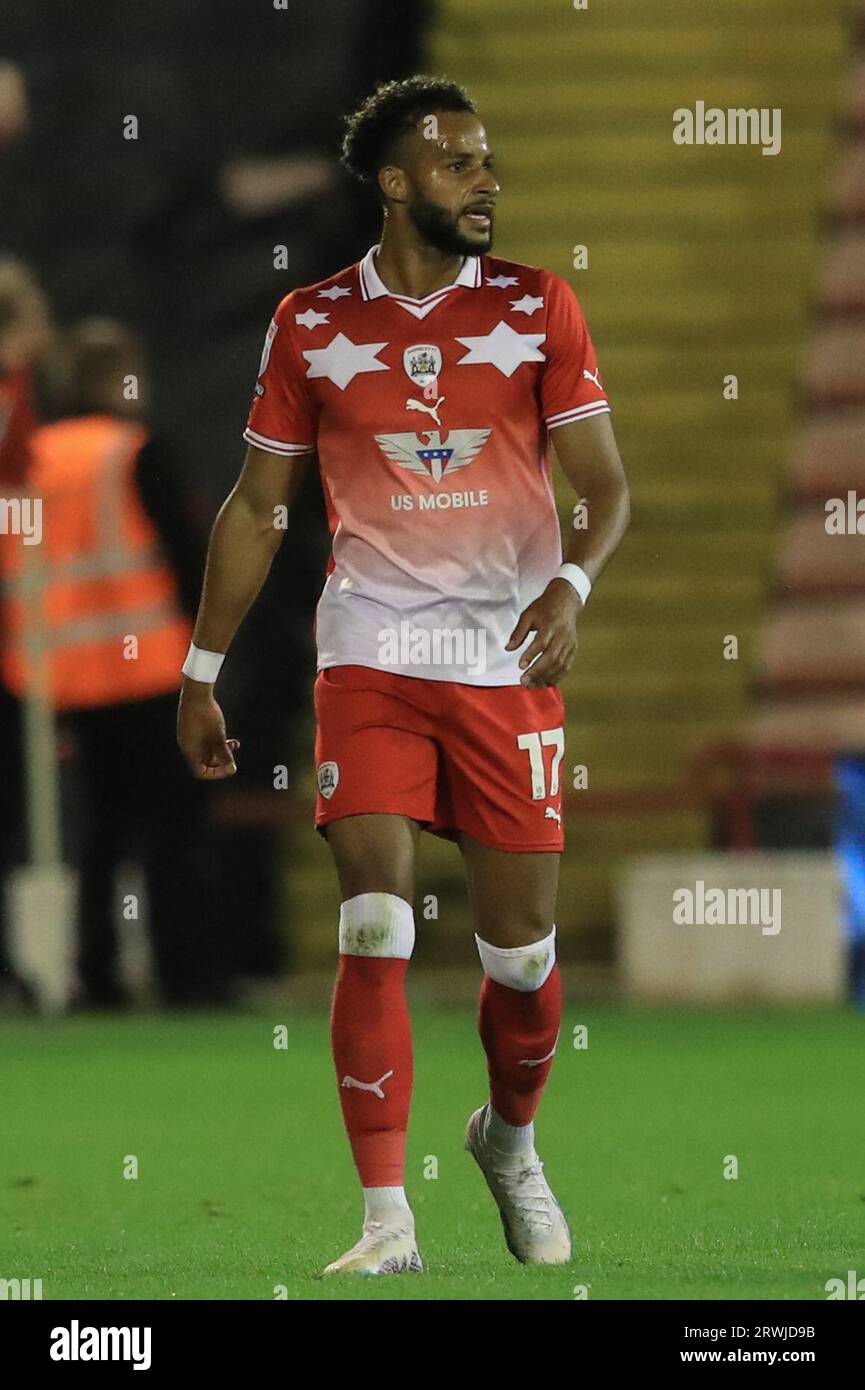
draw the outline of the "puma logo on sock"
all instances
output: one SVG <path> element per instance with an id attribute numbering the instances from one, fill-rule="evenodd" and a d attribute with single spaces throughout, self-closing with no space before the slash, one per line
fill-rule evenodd
<path id="1" fill-rule="evenodd" d="M 518 1065 L 529 1067 L 536 1067 L 541 1065 L 550 1060 L 554 1055 L 556 1051 L 556 1045 L 554 1045 L 550 1052 L 545 1056 L 540 1059 L 526 1059 L 518 1061 Z"/>
<path id="2" fill-rule="evenodd" d="M 384 1092 L 382 1088 L 383 1083 L 395 1074 L 393 1069 L 383 1074 L 376 1082 L 366 1082 L 358 1080 L 351 1076 L 347 1075 L 343 1078 L 341 1085 L 344 1088 L 356 1088 L 362 1090 L 371 1092 L 381 1099 L 385 1098 Z"/>

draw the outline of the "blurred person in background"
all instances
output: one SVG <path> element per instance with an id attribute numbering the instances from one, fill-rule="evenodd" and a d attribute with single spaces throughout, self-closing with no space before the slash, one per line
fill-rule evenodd
<path id="1" fill-rule="evenodd" d="M 189 609 L 197 602 L 196 547 L 169 451 L 142 424 L 147 402 L 146 365 L 138 338 L 117 321 L 94 319 L 80 323 L 68 337 L 64 417 L 34 431 L 28 488 L 43 501 L 43 608 L 48 624 L 48 654 L 52 699 L 74 737 L 81 802 L 80 891 L 78 918 L 80 1005 L 93 1008 L 122 1007 L 128 1000 L 119 972 L 120 942 L 115 877 L 121 860 L 135 857 L 143 870 L 155 973 L 163 1002 L 173 1007 L 220 1004 L 227 998 L 225 949 L 211 899 L 213 885 L 201 838 L 206 810 L 199 788 L 192 793 L 180 759 L 165 753 L 173 726 L 178 671 L 190 634 Z M 16 589 L 22 546 L 7 551 L 5 615 L 9 637 L 3 656 L 4 678 L 20 699 L 29 682 L 25 626 Z"/>
<path id="2" fill-rule="evenodd" d="M 13 513 L 8 504 L 24 490 L 30 465 L 32 435 L 36 427 L 37 377 L 48 369 L 55 336 L 47 301 L 30 267 L 12 256 L 0 256 L 0 509 L 0 544 L 5 548 L 14 544 L 6 535 Z M 23 797 L 21 726 L 19 703 L 0 677 L 0 745 L 3 749 L 3 772 L 0 778 L 0 1007 L 17 1007 L 32 1002 L 28 988 L 13 971 L 9 957 L 7 906 L 5 884 L 11 865 L 22 855 Z M 9 127 L 10 116 L 3 88 L 10 75 L 0 70 L 0 138 Z M 4 641 L 3 608 L 0 604 L 0 650 Z"/>
<path id="3" fill-rule="evenodd" d="M 255 27 L 231 0 L 207 0 L 206 60 L 189 73 L 209 152 L 220 152 L 213 199 L 208 214 L 180 234 L 177 228 L 153 228 L 164 244 L 158 258 L 164 301 L 174 300 L 177 328 L 161 359 L 164 391 L 187 458 L 202 484 L 219 500 L 235 478 L 234 426 L 248 406 L 247 376 L 240 366 L 260 360 L 262 322 L 287 288 L 315 281 L 375 239 L 377 214 L 335 159 L 342 115 L 378 77 L 399 76 L 416 68 L 428 3 L 418 0 L 408 13 L 402 0 L 331 0 L 327 8 L 308 0 L 293 3 L 290 30 L 283 12 L 262 13 Z M 280 889 L 280 850 L 285 851 L 284 793 L 274 791 L 275 768 L 285 768 L 289 787 L 307 758 L 308 690 L 314 674 L 315 654 L 311 619 L 330 550 L 320 478 L 310 472 L 302 484 L 262 595 L 237 636 L 234 660 L 221 685 L 227 711 L 244 739 L 244 785 L 225 783 L 210 789 L 217 816 L 213 844 L 223 874 L 222 901 L 229 920 L 246 920 L 249 928 L 229 936 L 233 972 L 251 983 L 271 980 L 293 963 L 292 908 Z M 205 342 L 207 370 L 194 373 L 195 410 L 189 411 L 190 363 Z M 262 106 L 261 87 L 282 95 Z"/>
<path id="4" fill-rule="evenodd" d="M 54 16 L 49 32 L 24 0 L 5 0 L 0 21 L 0 186 L 4 238 L 38 262 L 59 317 L 69 322 L 98 310 L 121 318 L 144 338 L 154 368 L 153 426 L 182 459 L 186 480 L 216 508 L 233 480 L 235 421 L 247 412 L 247 379 L 260 355 L 261 323 L 288 288 L 316 280 L 373 240 L 376 214 L 334 158 L 341 116 L 375 80 L 415 71 L 430 3 L 419 0 L 408 11 L 400 0 L 295 0 L 290 11 L 264 10 L 253 25 L 231 0 L 160 0 L 141 10 L 94 0 L 82 11 Z M 233 973 L 251 980 L 275 979 L 291 961 L 290 909 L 281 900 L 279 872 L 285 798 L 274 791 L 274 765 L 287 768 L 289 784 L 305 755 L 307 690 L 315 666 L 310 617 L 330 548 L 320 483 L 310 476 L 297 499 L 268 585 L 237 639 L 235 659 L 223 685 L 225 703 L 244 735 L 245 787 L 210 789 L 216 824 L 213 845 L 223 878 L 218 904 L 227 922 L 245 918 L 244 934 L 229 934 Z M 195 382 L 196 408 L 189 411 L 189 381 Z M 259 92 L 265 88 L 279 97 L 262 105 Z M 213 512 L 202 506 L 202 527 L 209 526 Z M 275 649 L 285 654 L 277 664 L 266 655 Z"/>
<path id="5" fill-rule="evenodd" d="M 6 488 L 23 486 L 29 462 L 29 441 L 36 423 L 37 376 L 49 366 L 49 355 L 56 341 L 47 301 L 31 268 L 18 258 L 0 254 L 0 480 Z"/>

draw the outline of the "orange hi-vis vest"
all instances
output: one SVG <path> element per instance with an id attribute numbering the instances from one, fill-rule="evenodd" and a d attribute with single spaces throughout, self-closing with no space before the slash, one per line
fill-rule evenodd
<path id="1" fill-rule="evenodd" d="M 3 645 L 0 667 L 6 687 L 19 698 L 39 689 L 57 709 L 98 707 L 151 697 L 178 689 L 192 628 L 179 606 L 177 581 L 161 550 L 157 533 L 139 497 L 134 480 L 135 462 L 147 435 L 139 425 L 100 415 L 64 420 L 38 429 L 32 437 L 33 465 L 25 483 L 30 544 L 26 534 L 0 535 L 0 576 L 3 593 Z M 35 520 L 41 506 L 41 538 Z"/>

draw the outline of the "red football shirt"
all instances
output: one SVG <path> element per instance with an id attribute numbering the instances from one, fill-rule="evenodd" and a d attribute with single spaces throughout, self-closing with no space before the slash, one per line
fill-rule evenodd
<path id="1" fill-rule="evenodd" d="M 285 457 L 317 451 L 333 539 L 330 569 L 317 609 L 318 669 L 354 663 L 411 676 L 493 686 L 520 684 L 519 653 L 503 650 L 521 611 L 541 594 L 563 559 L 551 474 L 549 433 L 560 425 L 609 411 L 590 337 L 576 297 L 566 281 L 551 272 L 485 255 L 466 258 L 455 283 L 420 300 L 388 292 L 377 273 L 374 247 L 362 261 L 318 284 L 293 291 L 281 301 L 266 336 L 245 440 L 262 449 Z"/>

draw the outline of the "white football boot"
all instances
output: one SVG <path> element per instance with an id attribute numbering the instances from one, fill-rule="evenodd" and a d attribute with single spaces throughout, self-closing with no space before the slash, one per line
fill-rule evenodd
<path id="1" fill-rule="evenodd" d="M 423 1273 L 423 1265 L 417 1248 L 413 1215 L 409 1212 L 400 1211 L 386 1223 L 370 1220 L 364 1222 L 362 1238 L 341 1257 L 327 1266 L 323 1272 L 327 1275 L 346 1273 L 367 1276 L 408 1272 Z"/>
<path id="2" fill-rule="evenodd" d="M 499 1208 L 508 1249 L 517 1260 L 526 1264 L 564 1264 L 570 1259 L 571 1239 L 566 1219 L 543 1174 L 543 1165 L 534 1150 L 525 1155 L 510 1155 L 494 1149 L 484 1141 L 484 1133 L 488 1104 L 473 1113 L 468 1122 L 464 1147 L 475 1159 Z"/>

